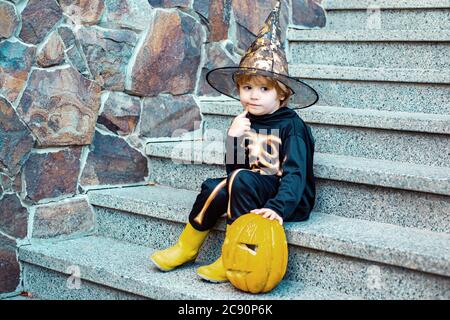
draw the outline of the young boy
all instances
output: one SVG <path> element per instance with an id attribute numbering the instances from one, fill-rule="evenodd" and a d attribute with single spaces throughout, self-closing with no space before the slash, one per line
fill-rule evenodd
<path id="1" fill-rule="evenodd" d="M 310 129 L 296 113 L 286 105 L 292 100 L 297 108 L 304 108 L 314 104 L 319 98 L 314 89 L 288 75 L 286 58 L 280 42 L 279 15 L 280 4 L 279 0 L 274 9 L 267 19 L 257 38 L 242 59 L 238 68 L 234 67 L 220 68 L 210 71 L 207 75 L 208 83 L 220 92 L 239 100 L 245 110 L 234 119 L 227 133 L 226 146 L 226 166 L 227 176 L 222 178 L 211 178 L 204 181 L 189 216 L 189 220 L 178 241 L 175 245 L 167 249 L 155 252 L 151 257 L 152 262 L 161 270 L 168 271 L 193 260 L 197 257 L 199 249 L 209 232 L 225 212 L 227 216 L 227 227 L 241 215 L 252 212 L 272 220 L 277 220 L 281 225 L 285 221 L 302 221 L 308 219 L 315 202 L 315 188 L 313 168 L 314 141 Z M 202 278 L 212 282 L 227 282 L 226 273 L 220 256 L 213 264 L 198 268 L 197 273 Z"/>

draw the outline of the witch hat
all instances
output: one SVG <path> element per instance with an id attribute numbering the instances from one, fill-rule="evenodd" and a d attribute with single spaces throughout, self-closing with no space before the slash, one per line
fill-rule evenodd
<path id="1" fill-rule="evenodd" d="M 239 92 L 235 80 L 235 76 L 239 74 L 260 75 L 272 78 L 279 81 L 288 87 L 291 91 L 290 102 L 292 105 L 292 109 L 297 109 L 309 107 L 317 102 L 319 97 L 316 91 L 311 87 L 305 83 L 289 76 L 287 59 L 281 42 L 280 15 L 280 1 L 278 1 L 265 22 L 256 39 L 251 45 L 242 58 L 238 67 L 225 67 L 214 69 L 208 72 L 206 76 L 206 80 L 215 90 L 239 101 Z"/>

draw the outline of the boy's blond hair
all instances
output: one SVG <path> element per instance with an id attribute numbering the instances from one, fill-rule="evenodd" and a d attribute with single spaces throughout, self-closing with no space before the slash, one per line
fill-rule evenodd
<path id="1" fill-rule="evenodd" d="M 286 86 L 282 83 L 269 77 L 267 77 L 260 75 L 253 75 L 241 74 L 236 76 L 236 86 L 239 91 L 241 85 L 245 83 L 251 83 L 257 85 L 262 85 L 267 86 L 269 89 L 276 88 L 278 100 L 284 97 L 280 104 L 280 107 L 287 106 L 289 99 L 293 92 Z"/>

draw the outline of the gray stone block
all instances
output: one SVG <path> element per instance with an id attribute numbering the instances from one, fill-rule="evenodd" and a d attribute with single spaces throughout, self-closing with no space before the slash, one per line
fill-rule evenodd
<path id="1" fill-rule="evenodd" d="M 362 128 L 366 128 L 399 131 L 408 131 L 418 133 L 444 134 L 449 136 L 450 132 L 450 114 L 435 114 L 429 113 L 389 111 L 370 109 L 363 109 L 331 106 L 318 104 L 305 109 L 295 110 L 298 115 L 308 124 L 335 125 L 339 126 L 352 127 L 355 129 Z M 206 117 L 218 117 L 217 121 L 207 127 L 211 129 L 219 129 L 224 130 L 226 125 L 244 109 L 240 102 L 230 98 L 226 99 L 219 97 L 215 98 L 207 97 L 203 97 L 198 100 L 200 100 L 201 112 Z M 207 123 L 209 119 L 205 119 Z M 208 135 L 207 131 L 204 135 Z"/>
<path id="2" fill-rule="evenodd" d="M 449 84 L 429 84 L 409 82 L 397 82 L 369 80 L 356 80 L 346 76 L 339 79 L 336 77 L 328 78 L 324 75 L 318 75 L 313 71 L 308 75 L 303 78 L 304 82 L 313 87 L 319 94 L 319 103 L 322 105 L 328 105 L 361 109 L 370 109 L 390 111 L 430 113 L 435 114 L 442 114 L 446 115 L 450 114 L 449 101 Z"/>
<path id="3" fill-rule="evenodd" d="M 421 133 L 406 131 L 387 130 L 329 124 L 313 123 L 309 122 L 315 141 L 315 151 L 321 153 L 327 153 L 372 159 L 377 159 L 420 164 L 425 165 L 446 167 L 450 161 L 450 135 Z M 222 137 L 226 137 L 226 133 L 233 118 L 220 115 L 206 115 L 204 118 L 206 122 L 206 139 L 209 135 L 208 130 L 219 130 Z"/>
<path id="4" fill-rule="evenodd" d="M 32 279 L 38 279 L 38 292 L 45 294 L 45 285 L 51 284 L 52 287 L 60 287 L 56 290 L 50 289 L 50 297 L 55 290 L 64 297 L 73 298 L 84 298 L 88 296 L 92 298 L 116 298 L 117 294 L 112 289 L 118 290 L 153 299 L 219 299 L 223 300 L 276 299 L 314 300 L 319 299 L 350 299 L 355 297 L 323 289 L 319 287 L 306 287 L 301 283 L 287 280 L 283 280 L 275 289 L 268 293 L 259 295 L 246 294 L 235 289 L 230 283 L 216 284 L 207 283 L 196 276 L 195 269 L 199 264 L 183 267 L 168 273 L 161 272 L 151 265 L 149 257 L 155 249 L 122 242 L 102 237 L 88 237 L 58 243 L 50 247 L 43 245 L 35 245 L 24 247 L 21 251 L 21 258 L 25 265 L 25 286 L 26 290 L 33 292 Z M 74 266 L 78 268 L 79 274 L 82 281 L 80 294 L 65 296 L 68 291 L 63 288 L 67 283 L 67 276 L 54 277 L 45 273 L 46 268 L 67 275 Z M 96 292 L 99 287 L 90 285 L 92 283 L 108 287 L 113 289 L 102 288 L 101 292 Z M 40 268 L 28 268 L 32 263 Z M 134 298 L 128 294 L 125 298 Z"/>
<path id="5" fill-rule="evenodd" d="M 450 25 L 448 17 L 448 10 L 436 8 L 410 8 L 402 10 L 401 8 L 379 9 L 373 5 L 371 10 L 363 9 L 343 9 L 341 10 L 327 9 L 327 22 L 324 29 L 331 30 L 371 30 L 375 29 L 380 30 L 440 30 L 450 29 Z M 401 3 L 399 2 L 391 2 L 392 3 Z"/>
<path id="6" fill-rule="evenodd" d="M 425 42 L 370 42 L 366 41 L 332 42 L 328 42 L 317 40 L 305 40 L 300 42 L 291 43 L 291 55 L 292 59 L 291 63 L 299 63 L 325 65 L 346 66 L 372 68 L 397 68 L 434 69 L 445 70 L 448 66 L 448 60 L 445 58 L 450 48 L 449 43 Z"/>
<path id="7" fill-rule="evenodd" d="M 411 83 L 446 84 L 450 83 L 450 77 L 447 73 L 437 69 L 393 68 L 377 68 L 353 66 L 322 65 L 320 64 L 303 64 L 298 63 L 289 65 L 290 76 L 305 79 L 322 79 L 345 80 L 390 82 L 399 83 L 404 82 Z"/>
<path id="8" fill-rule="evenodd" d="M 98 284 L 84 279 L 80 279 L 78 288 L 74 278 L 71 279 L 71 275 L 51 270 L 47 268 L 43 268 L 33 264 L 23 263 L 24 284 L 27 291 L 31 293 L 33 300 L 141 300 L 146 298 L 136 295 Z"/>
<path id="9" fill-rule="evenodd" d="M 364 9 L 368 8 L 372 6 L 376 6 L 381 8 L 400 9 L 410 9 L 421 8 L 425 9 L 436 8 L 449 8 L 450 6 L 447 0 L 403 0 L 399 1 L 381 0 L 327 0 L 323 2 L 324 8 L 329 10 L 331 9 L 338 10 L 349 9 L 353 10 L 358 9 Z"/>
<path id="10" fill-rule="evenodd" d="M 414 30 L 418 31 L 423 30 L 446 30 L 450 29 L 450 21 L 448 17 L 449 2 L 445 0 L 432 0 L 428 1 L 412 0 L 395 1 L 351 0 L 327 0 L 322 3 L 327 13 L 327 20 L 326 25 L 322 30 L 366 30 L 370 31 L 377 30 Z"/>
<path id="11" fill-rule="evenodd" d="M 450 30 L 394 30 L 381 30 L 377 29 L 361 30 L 326 30 L 322 29 L 302 30 L 291 28 L 288 31 L 289 42 L 293 42 L 294 47 L 296 45 L 302 46 L 298 42 L 306 41 L 319 42 L 345 42 L 343 43 L 352 42 L 382 42 L 388 44 L 392 42 L 400 42 L 411 43 L 424 42 L 424 44 L 434 42 L 445 44 L 450 40 Z"/>
<path id="12" fill-rule="evenodd" d="M 413 69 L 402 69 L 347 67 L 300 64 L 292 64 L 290 68 L 290 75 L 301 79 L 306 83 L 316 89 L 319 95 L 319 104 L 364 109 L 371 109 L 391 111 L 434 113 L 449 115 L 449 87 L 450 79 L 439 70 Z"/>
<path id="13" fill-rule="evenodd" d="M 436 167 L 384 160 L 380 160 L 330 154 L 317 152 L 314 156 L 314 173 L 315 177 L 324 179 L 350 182 L 438 194 L 450 195 L 450 169 L 445 167 Z M 207 177 L 221 177 L 225 176 L 224 162 L 225 156 L 224 143 L 219 141 L 184 141 L 180 142 L 154 143 L 147 144 L 146 151 L 150 158 L 152 168 L 150 178 L 164 183 L 164 176 L 168 176 L 172 184 L 176 181 L 191 181 L 190 187 L 180 187 L 190 189 L 199 187 Z M 156 167 L 164 161 L 166 169 L 160 170 L 162 166 Z M 196 164 L 196 166 L 189 166 L 189 164 Z M 194 176 L 193 171 L 198 171 Z"/>
<path id="14" fill-rule="evenodd" d="M 387 188 L 321 179 L 318 179 L 316 187 L 317 195 L 314 210 L 323 213 L 327 213 L 344 217 L 368 220 L 408 227 L 446 233 L 450 233 L 450 222 L 448 218 L 450 214 L 450 200 L 448 196 L 444 196 L 403 190 L 391 188 Z"/>

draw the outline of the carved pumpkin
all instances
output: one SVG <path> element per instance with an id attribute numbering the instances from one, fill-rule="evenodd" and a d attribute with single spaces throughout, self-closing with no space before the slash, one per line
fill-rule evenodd
<path id="1" fill-rule="evenodd" d="M 226 237 L 222 249 L 222 257 L 228 280 L 237 288 L 243 291 L 254 293 L 267 292 L 273 289 L 283 278 L 287 268 L 288 254 L 287 242 L 283 227 L 277 221 L 264 218 L 260 215 L 249 213 L 238 218 L 228 227 Z"/>

